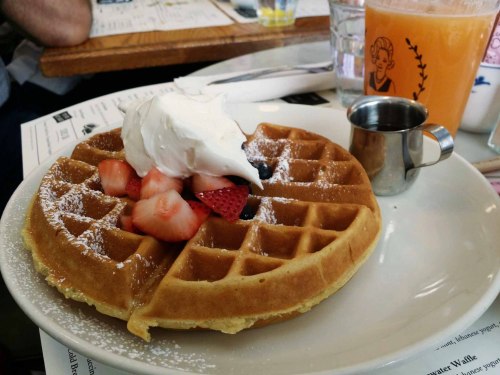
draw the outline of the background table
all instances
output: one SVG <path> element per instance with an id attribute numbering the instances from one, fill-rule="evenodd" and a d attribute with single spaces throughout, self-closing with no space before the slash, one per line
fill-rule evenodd
<path id="1" fill-rule="evenodd" d="M 146 32 L 92 38 L 79 46 L 60 48 L 47 48 L 41 57 L 40 68 L 43 74 L 50 77 L 102 72 L 187 63 L 220 61 L 245 54 L 266 49 L 300 43 L 327 40 L 329 36 L 329 16 L 299 18 L 293 26 L 274 28 L 268 28 L 255 23 L 236 23 L 226 26 L 179 30 Z"/>

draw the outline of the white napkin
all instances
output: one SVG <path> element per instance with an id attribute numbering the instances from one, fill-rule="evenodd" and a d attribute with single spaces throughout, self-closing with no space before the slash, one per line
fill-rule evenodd
<path id="1" fill-rule="evenodd" d="M 83 76 L 59 77 L 45 77 L 41 72 L 39 68 L 39 59 L 43 51 L 43 48 L 28 40 L 23 40 L 15 49 L 12 60 L 7 67 L 6 67 L 12 78 L 16 80 L 20 85 L 27 81 L 37 85 L 59 95 L 64 95 L 74 88 L 81 80 Z"/>
<path id="2" fill-rule="evenodd" d="M 243 74 L 261 70 L 263 69 L 257 69 L 253 70 L 206 76 L 198 76 L 182 77 L 174 79 L 174 83 L 178 90 L 189 95 L 195 95 L 204 94 L 209 95 L 226 94 L 226 102 L 250 102 L 265 101 L 280 98 L 289 95 L 319 91 L 331 89 L 335 87 L 335 75 L 333 71 L 322 72 L 318 73 L 307 73 L 299 70 L 276 73 L 251 80 L 210 85 L 209 83 L 217 80 L 229 78 Z M 305 65 L 300 65 L 303 67 L 317 67 L 327 65 L 328 62 Z"/>

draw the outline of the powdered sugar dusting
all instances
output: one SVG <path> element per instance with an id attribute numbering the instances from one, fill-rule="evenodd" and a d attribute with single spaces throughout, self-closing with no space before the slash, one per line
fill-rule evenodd
<path id="1" fill-rule="evenodd" d="M 287 145 L 283 148 L 281 156 L 276 166 L 275 167 L 274 172 L 272 176 L 269 180 L 270 183 L 281 182 L 287 182 L 293 180 L 290 175 L 290 166 L 289 162 L 291 154 L 291 151 L 289 145 Z"/>
<path id="2" fill-rule="evenodd" d="M 153 365 L 175 370 L 184 371 L 188 369 L 193 372 L 200 373 L 205 373 L 211 369 L 216 369 L 215 365 L 210 363 L 205 357 L 197 353 L 186 351 L 173 339 L 166 338 L 155 340 L 151 343 L 147 343 L 135 337 L 119 326 L 126 323 L 106 317 L 96 316 L 85 308 L 75 308 L 73 314 L 66 317 L 66 322 L 70 332 L 80 337 L 85 337 L 88 342 L 94 347 L 103 350 L 109 351 L 124 358 L 142 362 Z M 66 308 L 62 303 L 59 308 Z"/>
<path id="3" fill-rule="evenodd" d="M 86 231 L 84 235 L 79 238 L 79 243 L 83 244 L 85 247 L 90 249 L 96 253 L 106 258 L 109 258 L 105 251 L 105 243 L 103 235 L 103 229 L 98 227 L 93 227 L 93 230 L 89 231 Z"/>
<path id="4" fill-rule="evenodd" d="M 264 160 L 267 158 L 279 158 L 282 151 L 283 146 L 289 143 L 289 141 L 285 139 L 281 139 L 275 140 L 264 138 L 259 138 L 245 144 L 245 152 L 249 160 L 254 161 Z"/>
<path id="5" fill-rule="evenodd" d="M 84 209 L 83 200 L 83 196 L 81 192 L 73 189 L 73 190 L 69 192 L 62 197 L 61 198 L 58 203 L 58 207 L 60 211 L 67 212 L 71 212 L 75 214 L 83 216 L 85 214 Z"/>
<path id="6" fill-rule="evenodd" d="M 261 203 L 258 210 L 255 215 L 254 219 L 270 224 L 277 225 L 283 225 L 278 223 L 273 206 L 273 202 L 288 203 L 288 204 L 297 200 L 283 197 L 261 197 Z"/>
<path id="7" fill-rule="evenodd" d="M 271 224 L 276 224 L 277 220 L 274 214 L 274 210 L 272 208 L 272 201 L 271 199 L 267 197 L 263 197 L 261 201 L 261 204 L 255 216 L 255 219 L 258 220 Z"/>
<path id="8" fill-rule="evenodd" d="M 252 142 L 246 143 L 244 149 L 246 155 L 249 160 L 252 161 L 264 160 L 264 157 L 261 152 L 259 146 L 258 142 L 254 141 Z"/>
<path id="9" fill-rule="evenodd" d="M 9 210 L 3 220 L 0 234 L 2 271 L 8 279 L 8 288 L 15 289 L 24 309 L 30 309 L 31 317 L 48 333 L 56 338 L 70 340 L 65 344 L 82 354 L 98 361 L 131 371 L 132 367 L 151 366 L 160 371 L 173 371 L 199 373 L 219 373 L 210 353 L 189 350 L 189 341 L 182 342 L 184 336 L 174 339 L 175 334 L 159 331 L 151 343 L 147 343 L 126 331 L 126 322 L 100 314 L 93 307 L 63 298 L 57 290 L 46 283 L 43 276 L 35 271 L 30 252 L 24 249 L 20 233 L 24 221 L 26 208 L 34 192 L 33 189 L 27 189 L 13 209 Z M 150 262 L 141 256 L 141 261 Z"/>
<path id="10" fill-rule="evenodd" d="M 115 229 L 119 214 L 125 208 L 125 203 L 115 198 L 105 195 L 101 192 L 92 189 L 86 184 L 92 184 L 98 178 L 96 173 L 91 174 L 81 184 L 70 184 L 64 181 L 61 169 L 65 167 L 62 161 L 54 165 L 43 179 L 39 191 L 40 204 L 47 218 L 54 227 L 72 243 L 76 246 L 83 247 L 84 252 L 91 251 L 109 260 L 106 250 L 106 241 L 103 231 Z M 88 228 L 81 233 L 72 233 L 65 220 L 69 219 L 76 223 L 88 223 Z M 91 210 L 101 210 L 99 217 L 91 217 Z"/>
<path id="11" fill-rule="evenodd" d="M 137 260 L 143 263 L 145 267 L 148 267 L 155 266 L 155 263 L 150 260 L 152 259 L 147 259 L 147 258 L 138 253 L 134 254 L 134 256 Z"/>

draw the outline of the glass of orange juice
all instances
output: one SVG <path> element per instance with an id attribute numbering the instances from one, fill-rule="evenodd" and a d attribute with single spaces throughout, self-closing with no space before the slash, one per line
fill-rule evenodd
<path id="1" fill-rule="evenodd" d="M 423 104 L 429 109 L 429 122 L 440 124 L 446 127 L 452 135 L 456 134 L 471 90 L 478 67 L 485 51 L 489 36 L 500 4 L 500 0 L 366 0 L 365 27 L 365 65 L 364 92 L 368 95 L 384 95 L 410 98 Z"/>

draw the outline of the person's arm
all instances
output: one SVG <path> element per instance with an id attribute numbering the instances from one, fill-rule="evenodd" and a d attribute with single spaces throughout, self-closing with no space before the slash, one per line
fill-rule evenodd
<path id="1" fill-rule="evenodd" d="M 0 12 L 5 16 L 8 21 L 14 25 L 29 38 L 44 46 L 58 47 L 75 45 L 84 42 L 88 37 L 92 20 L 92 14 L 90 0 L 0 0 Z"/>

